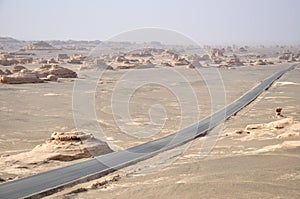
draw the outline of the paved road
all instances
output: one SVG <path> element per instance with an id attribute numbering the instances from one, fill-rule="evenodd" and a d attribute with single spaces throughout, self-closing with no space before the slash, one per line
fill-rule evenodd
<path id="1" fill-rule="evenodd" d="M 72 165 L 31 176 L 5 183 L 0 184 L 0 199 L 21 198 L 31 196 L 35 196 L 38 194 L 49 194 L 50 192 L 69 185 L 74 184 L 79 181 L 84 181 L 105 175 L 110 172 L 124 167 L 136 162 L 146 159 L 159 153 L 160 152 L 170 149 L 188 142 L 200 136 L 204 136 L 207 132 L 244 107 L 251 102 L 270 86 L 274 81 L 282 76 L 286 72 L 294 69 L 298 65 L 295 64 L 283 70 L 278 72 L 263 81 L 256 87 L 248 92 L 233 103 L 206 118 L 198 123 L 163 138 L 136 146 L 124 151 L 115 152 L 100 156 L 93 159 Z"/>

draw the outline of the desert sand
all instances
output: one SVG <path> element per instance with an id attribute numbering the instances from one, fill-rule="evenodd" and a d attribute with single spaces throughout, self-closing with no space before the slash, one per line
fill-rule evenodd
<path id="1" fill-rule="evenodd" d="M 93 46 L 77 49 L 62 49 L 60 45 L 54 43 L 47 45 L 43 43 L 24 43 L 20 46 L 11 46 L 6 50 L 13 51 L 21 47 L 22 51 L 35 53 L 30 63 L 19 63 L 28 70 L 42 80 L 51 74 L 58 78 L 54 80 L 34 83 L 8 84 L 4 82 L 0 84 L 1 95 L 0 134 L 0 179 L 4 182 L 93 158 L 86 150 L 100 149 L 105 153 L 110 151 L 109 147 L 113 150 L 122 150 L 167 135 L 204 118 L 225 105 L 232 102 L 256 85 L 263 79 L 297 61 L 298 55 L 280 47 L 265 48 L 260 47 L 220 48 L 201 49 L 201 53 L 192 56 L 187 50 L 178 55 L 168 50 L 136 51 L 119 55 L 103 55 L 91 61 L 88 52 Z M 96 180 L 71 187 L 46 198 L 163 198 L 167 196 L 173 198 L 297 198 L 300 194 L 298 187 L 300 180 L 299 168 L 300 96 L 298 92 L 300 84 L 300 70 L 297 68 L 282 77 L 252 103 L 209 133 L 208 137 L 198 138 L 192 142 Z M 179 102 L 173 92 L 160 85 L 146 85 L 137 89 L 129 104 L 132 121 L 126 123 L 126 130 L 133 132 L 152 122 L 147 112 L 152 105 L 159 104 L 163 106 L 167 114 L 163 128 L 151 136 L 139 137 L 123 132 L 116 122 L 111 103 L 111 99 L 120 79 L 130 71 L 136 71 L 140 75 L 151 79 L 156 72 L 165 74 L 171 67 L 184 76 L 191 86 L 198 101 L 196 109 L 196 117 L 192 114 L 184 115 L 186 123 L 180 124 L 182 115 Z M 105 133 L 108 146 L 91 135 L 87 136 L 75 131 L 76 126 L 73 120 L 72 94 L 74 83 L 89 81 L 82 75 L 81 70 L 98 70 L 104 63 L 109 67 L 103 72 L 95 90 L 86 90 L 86 94 L 95 92 L 95 108 L 98 123 Z M 35 72 L 43 69 L 43 64 L 50 64 L 53 70 L 62 67 L 75 72 L 79 76 L 64 77 L 52 72 L 42 76 Z M 223 91 L 226 95 L 225 101 L 220 97 L 212 104 L 208 83 L 215 91 L 214 96 Z M 212 69 L 218 69 L 223 81 L 223 87 L 213 83 L 216 77 Z M 206 150 L 207 145 L 217 139 L 217 142 L 210 153 L 206 154 L 200 153 Z M 173 87 L 186 89 L 186 82 L 174 81 Z M 2 71 L 8 70 L 13 71 L 15 65 L 0 66 Z M 88 141 L 86 146 L 78 140 L 81 135 Z M 18 61 L 21 58 L 6 58 L 7 63 Z M 277 116 L 275 111 L 278 107 L 282 108 L 281 114 Z M 117 92 L 125 95 L 128 90 L 124 88 Z M 193 99 L 186 99 L 185 104 L 193 104 Z M 128 85 L 133 84 L 134 80 L 128 80 Z M 279 50 L 283 54 L 276 54 Z M 204 73 L 207 78 L 202 78 Z"/>
<path id="2" fill-rule="evenodd" d="M 196 139 L 183 153 L 179 148 L 159 155 L 153 158 L 132 166 L 122 171 L 114 173 L 101 179 L 78 185 L 49 197 L 50 198 L 151 198 L 163 198 L 167 196 L 173 198 L 200 198 L 204 197 L 217 198 L 297 198 L 300 193 L 298 188 L 300 179 L 299 172 L 299 135 L 300 129 L 298 100 L 300 96 L 292 91 L 300 84 L 298 79 L 299 69 L 286 75 L 254 102 L 236 115 L 225 122 L 217 143 L 212 151 L 205 157 L 199 153 L 205 138 Z M 277 106 L 283 107 L 282 117 L 276 117 L 275 110 Z M 216 132 L 212 131 L 208 136 L 214 136 Z"/>

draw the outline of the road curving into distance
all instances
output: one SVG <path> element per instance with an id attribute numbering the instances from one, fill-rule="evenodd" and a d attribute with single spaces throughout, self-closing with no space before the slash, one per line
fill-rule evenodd
<path id="1" fill-rule="evenodd" d="M 285 73 L 295 68 L 299 64 L 293 64 L 285 69 L 276 73 L 264 80 L 258 85 L 231 104 L 218 111 L 197 123 L 168 136 L 127 149 L 123 151 L 114 152 L 96 157 L 90 160 L 49 171 L 0 184 L 0 199 L 9 199 L 33 197 L 39 197 L 51 194 L 65 187 L 101 177 L 111 172 L 130 165 L 153 156 L 159 153 L 184 144 L 200 136 L 205 136 L 207 132 L 237 112 L 257 98 L 262 92 L 270 87 L 273 82 L 279 78 Z"/>

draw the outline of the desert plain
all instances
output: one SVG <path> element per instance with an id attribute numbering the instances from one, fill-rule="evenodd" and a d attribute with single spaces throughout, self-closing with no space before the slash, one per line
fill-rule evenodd
<path id="1" fill-rule="evenodd" d="M 259 45 L 251 46 L 174 46 L 153 42 L 148 45 L 124 42 L 74 41 L 21 41 L 4 37 L 0 39 L 1 52 L 0 67 L 1 71 L 0 96 L 0 184 L 9 181 L 89 159 L 101 154 L 124 149 L 171 134 L 204 118 L 228 104 L 232 103 L 246 92 L 274 73 L 300 61 L 300 46 Z M 298 198 L 300 181 L 300 106 L 299 102 L 300 70 L 299 66 L 284 75 L 250 104 L 203 137 L 197 138 L 192 142 L 153 157 L 95 180 L 70 187 L 48 196 L 46 198 L 162 198 L 167 196 L 173 198 Z M 85 95 L 93 94 L 96 120 L 102 131 L 101 138 L 91 132 L 80 132 L 74 121 L 74 112 L 79 108 L 73 105 L 75 84 L 84 84 L 90 81 L 88 74 L 101 74 L 94 88 L 82 91 Z M 121 112 L 113 109 L 122 99 L 113 96 L 126 96 L 132 86 L 146 79 L 148 84 L 142 84 L 135 88 L 134 92 L 127 104 L 131 117 L 129 122 L 120 116 Z M 175 91 L 185 92 L 188 87 L 195 98 L 180 98 Z M 157 79 L 158 73 L 160 78 L 171 79 L 163 82 L 169 85 L 151 83 L 151 79 Z M 170 76 L 174 71 L 184 77 L 181 81 Z M 164 108 L 164 115 L 158 107 L 157 103 Z M 93 50 L 101 47 L 101 54 Z M 142 134 L 150 131 L 156 132 L 151 134 Z M 132 78 L 125 79 L 126 75 Z"/>

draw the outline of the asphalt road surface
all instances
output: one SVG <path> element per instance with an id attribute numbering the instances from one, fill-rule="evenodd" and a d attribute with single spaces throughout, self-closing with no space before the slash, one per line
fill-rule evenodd
<path id="1" fill-rule="evenodd" d="M 273 82 L 279 78 L 285 73 L 295 68 L 298 64 L 294 64 L 283 70 L 276 73 L 264 80 L 257 86 L 248 92 L 231 104 L 204 119 L 198 123 L 165 137 L 149 142 L 130 148 L 124 151 L 114 152 L 93 158 L 93 159 L 65 167 L 38 174 L 31 176 L 0 184 L 0 199 L 7 199 L 24 198 L 32 196 L 40 196 L 47 195 L 58 190 L 63 187 L 78 183 L 79 181 L 83 182 L 92 179 L 105 175 L 113 171 L 153 156 L 159 153 L 184 144 L 200 136 L 205 136 L 207 132 L 250 103 L 256 98 L 265 90 L 269 88 Z"/>

